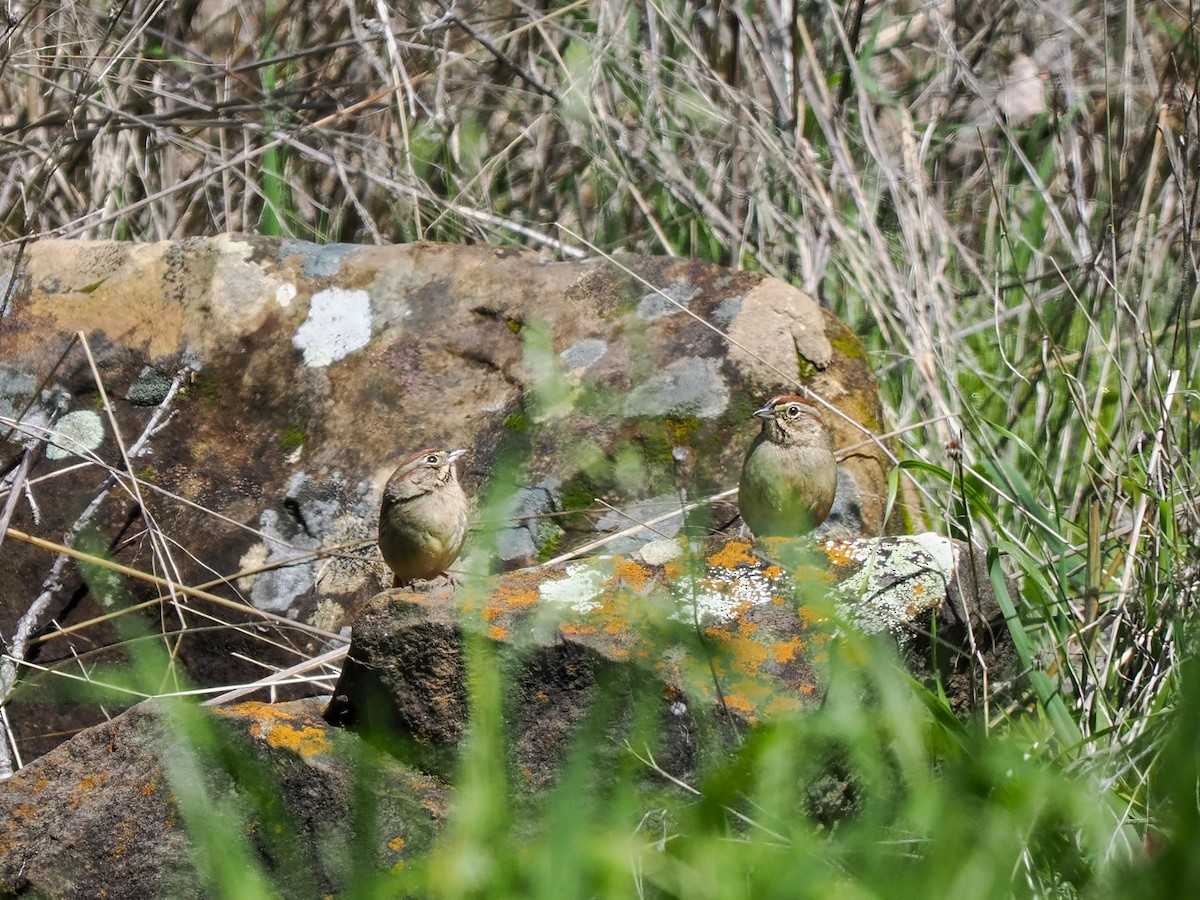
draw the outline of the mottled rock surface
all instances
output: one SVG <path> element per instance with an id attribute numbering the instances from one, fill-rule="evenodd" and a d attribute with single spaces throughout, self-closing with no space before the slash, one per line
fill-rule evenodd
<path id="1" fill-rule="evenodd" d="M 345 890 L 354 865 L 380 871 L 426 851 L 439 827 L 473 697 L 467 662 L 473 652 L 493 660 L 502 700 L 509 784 L 529 797 L 554 784 L 576 742 L 588 741 L 596 774 L 629 767 L 627 745 L 652 748 L 661 770 L 687 778 L 756 722 L 821 702 L 824 648 L 846 626 L 893 635 L 919 675 L 931 639 L 958 709 L 976 703 L 975 663 L 996 666 L 1003 634 L 978 561 L 937 537 L 834 540 L 903 530 L 913 519 L 903 508 L 885 524 L 887 452 L 863 434 L 883 431 L 876 387 L 862 348 L 845 327 L 801 292 L 771 278 L 685 261 L 638 257 L 570 264 L 488 247 L 350 247 L 231 236 L 157 245 L 42 243 L 0 253 L 0 273 L 12 295 L 0 314 L 0 497 L 13 513 L 0 567 L 0 632 L 24 660 L 85 677 L 74 680 L 0 667 L 0 692 L 27 764 L 0 792 L 9 823 L 0 843 L 0 893 L 63 896 L 199 896 L 213 887 L 196 871 L 207 853 L 196 841 L 206 813 L 228 818 L 283 893 L 309 897 Z M 729 502 L 673 515 L 679 504 L 733 487 L 763 398 L 805 384 L 848 416 L 828 418 L 844 457 L 832 525 L 812 542 L 751 544 L 710 531 L 735 521 Z M 474 496 L 490 498 L 457 589 L 378 593 L 388 580 L 374 543 L 380 488 L 404 453 L 430 444 L 471 450 L 462 478 Z M 145 704 L 58 743 L 121 702 L 120 688 L 86 683 L 99 663 L 139 662 L 138 632 L 168 632 L 169 663 L 201 686 L 239 684 L 321 654 L 334 662 L 360 609 L 348 658 L 328 710 L 313 700 L 180 712 Z M 558 551 L 649 519 L 659 522 L 583 560 L 528 569 Z M 125 565 L 122 575 L 95 569 L 85 583 L 74 557 L 54 558 L 57 543 Z M 138 600 L 146 614 L 111 615 Z"/>
<path id="2" fill-rule="evenodd" d="M 938 674 L 949 687 L 951 707 L 966 713 L 980 702 L 985 666 L 994 690 L 1015 677 L 1015 657 L 980 554 L 960 542 L 927 534 L 874 540 L 772 541 L 759 550 L 740 540 L 714 539 L 699 557 L 673 541 L 660 541 L 629 557 L 608 557 L 506 575 L 493 583 L 430 592 L 388 591 L 371 600 L 355 625 L 349 655 L 326 717 L 336 724 L 410 740 L 415 763 L 448 774 L 469 721 L 464 643 L 472 635 L 495 643 L 504 669 L 512 752 L 507 762 L 514 782 L 535 788 L 551 784 L 565 752 L 603 698 L 628 711 L 649 704 L 658 724 L 652 739 L 659 765 L 676 777 L 689 780 L 705 745 L 777 715 L 806 710 L 821 701 L 827 644 L 845 627 L 891 636 L 917 676 L 932 678 L 930 643 L 938 640 Z M 609 733 L 615 747 L 627 738 Z"/>
<path id="3" fill-rule="evenodd" d="M 211 896 L 215 881 L 203 879 L 204 846 L 196 833 L 220 820 L 248 839 L 245 851 L 285 897 L 340 893 L 364 872 L 392 870 L 428 851 L 443 822 L 448 793 L 475 704 L 495 690 L 503 735 L 489 764 L 504 769 L 518 806 L 556 784 L 573 750 L 586 748 L 589 774 L 601 786 L 632 775 L 653 789 L 662 774 L 691 782 L 707 762 L 719 762 L 760 721 L 813 708 L 824 697 L 828 648 L 849 629 L 897 644 L 918 677 L 932 678 L 930 643 L 938 640 L 938 670 L 952 706 L 966 712 L 978 705 L 984 666 L 993 689 L 1014 677 L 1015 662 L 981 556 L 959 542 L 925 534 L 880 539 L 773 540 L 758 546 L 736 539 L 712 537 L 703 549 L 685 538 L 647 543 L 630 556 L 604 556 L 419 591 L 389 590 L 370 599 L 355 623 L 349 652 L 329 706 L 313 699 L 275 705 L 251 702 L 207 712 L 144 704 L 61 745 L 0 786 L 0 811 L 9 813 L 0 840 L 0 891 L 15 895 L 96 896 Z M 810 788 L 814 815 L 835 821 L 853 804 L 853 789 L 836 761 Z M 631 747 L 653 759 L 658 771 L 630 765 Z"/>
<path id="4" fill-rule="evenodd" d="M 343 730 L 329 727 L 319 715 L 322 703 L 312 699 L 277 705 L 251 702 L 205 714 L 194 710 L 189 723 L 154 702 L 140 705 L 103 725 L 87 730 L 21 770 L 0 789 L 0 895 L 70 898 L 123 897 L 210 897 L 219 895 L 197 865 L 216 854 L 236 858 L 234 842 L 245 841 L 246 857 L 257 861 L 282 896 L 315 897 L 342 891 L 361 868 L 391 869 L 428 850 L 444 819 L 448 791 L 440 782 L 407 768 Z M 355 776 L 372 776 L 370 804 Z"/>
<path id="5" fill-rule="evenodd" d="M 24 447 L 34 454 L 10 525 L 24 533 L 71 545 L 90 533 L 90 548 L 126 565 L 280 617 L 267 625 L 234 630 L 225 624 L 257 620 L 196 595 L 153 616 L 156 626 L 181 632 L 172 654 L 199 685 L 238 684 L 338 645 L 358 607 L 388 583 L 373 543 L 381 486 L 404 453 L 430 444 L 470 448 L 461 474 L 475 496 L 513 493 L 499 536 L 476 539 L 475 566 L 521 566 L 596 537 L 596 522 L 615 529 L 631 522 L 610 509 L 641 511 L 735 486 L 742 456 L 758 425 L 749 414 L 765 397 L 803 382 L 850 417 L 830 419 L 839 447 L 856 446 L 843 465 L 839 528 L 864 535 L 906 528 L 906 513 L 884 526 L 887 455 L 861 432 L 882 433 L 880 400 L 862 347 L 844 325 L 805 294 L 775 279 L 691 261 L 633 256 L 610 262 L 556 262 L 512 250 L 425 244 L 363 248 L 229 235 L 211 239 L 153 244 L 43 241 L 0 251 L 0 285 L 10 296 L 0 321 L 0 479 L 19 470 Z M 64 638 L 50 633 L 106 614 L 117 600 L 88 591 L 73 561 L 54 567 L 54 552 L 7 537 L 0 549 L 0 636 L 29 632 L 26 659 L 64 670 L 112 659 L 121 635 L 106 621 Z M 9 718 L 25 759 L 43 753 L 73 729 L 101 719 L 98 709 L 63 705 L 41 676 L 8 668 L 0 680 L 5 695 L 20 674 L 23 688 L 9 699 Z M 689 514 L 692 531 L 733 520 L 727 503 Z M 125 580 L 133 600 L 152 601 L 170 588 Z M 142 484 L 109 485 L 106 467 L 135 473 Z"/>

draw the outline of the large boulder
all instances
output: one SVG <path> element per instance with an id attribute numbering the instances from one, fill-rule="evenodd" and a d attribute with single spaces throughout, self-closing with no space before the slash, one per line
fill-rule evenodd
<path id="1" fill-rule="evenodd" d="M 756 425 L 749 414 L 765 397 L 803 382 L 846 415 L 829 417 L 838 445 L 846 448 L 837 521 L 842 532 L 872 534 L 906 528 L 904 507 L 885 523 L 887 448 L 865 436 L 884 431 L 874 379 L 860 344 L 842 323 L 801 292 L 776 279 L 691 261 L 631 256 L 612 261 L 558 262 L 511 250 L 424 244 L 363 248 L 229 235 L 212 239 L 143 244 L 44 241 L 0 252 L 0 422 L 0 477 L 21 479 L 0 568 L 0 630 L 16 659 L 73 675 L 122 654 L 114 592 L 83 584 L 73 559 L 55 556 L 54 544 L 78 547 L 159 579 L 125 583 L 170 638 L 173 657 L 199 685 L 239 684 L 344 643 L 353 611 L 388 582 L 373 542 L 381 486 L 404 452 L 434 444 L 469 448 L 463 477 L 474 496 L 491 498 L 472 557 L 479 569 L 524 566 L 635 520 L 732 487 Z M 102 714 L 97 707 L 60 702 L 65 679 L 5 663 L 0 684 L 20 752 L 29 759 Z M 729 523 L 735 511 L 726 500 L 691 511 L 686 525 L 694 532 Z M 681 528 L 682 515 L 655 526 L 660 535 Z"/>
<path id="2" fill-rule="evenodd" d="M 0 788 L 0 894 L 6 897 L 116 898 L 229 896 L 230 878 L 247 877 L 259 867 L 282 896 L 304 898 L 337 894 L 370 869 L 391 869 L 429 850 L 445 816 L 449 790 L 438 781 L 406 767 L 342 729 L 330 728 L 320 716 L 321 703 L 311 699 L 276 705 L 249 702 L 207 714 L 152 702 L 140 705 L 105 724 L 88 729 L 21 770 Z"/>
<path id="3" fill-rule="evenodd" d="M 469 721 L 467 647 L 473 636 L 497 648 L 510 735 L 508 767 L 512 782 L 537 789 L 552 783 L 571 744 L 610 706 L 606 744 L 619 753 L 641 711 L 658 725 L 640 740 L 653 748 L 659 766 L 674 778 L 691 780 L 705 752 L 722 752 L 723 741 L 767 719 L 808 710 L 823 699 L 828 643 L 849 628 L 894 645 L 917 677 L 942 680 L 950 707 L 965 714 L 980 705 L 985 672 L 993 693 L 1012 681 L 1017 659 L 984 566 L 984 556 L 961 542 L 926 534 L 882 539 L 769 542 L 757 548 L 745 541 L 716 538 L 702 551 L 666 539 L 646 545 L 630 557 L 611 556 L 516 573 L 456 590 L 388 591 L 371 600 L 354 625 L 351 647 L 326 717 L 331 721 L 406 747 L 409 762 L 449 777 Z"/>
<path id="4" fill-rule="evenodd" d="M 955 707 L 973 707 L 972 676 L 987 670 L 993 689 L 1015 673 L 1015 659 L 980 556 L 959 542 L 925 534 L 907 537 L 765 544 L 715 538 L 705 546 L 660 539 L 626 557 L 610 556 L 516 572 L 458 587 L 386 591 L 371 599 L 354 625 L 352 643 L 331 702 L 243 703 L 211 711 L 149 703 L 81 733 L 25 768 L 0 788 L 7 826 L 0 834 L 0 893 L 19 896 L 202 896 L 222 887 L 211 857 L 214 845 L 249 869 L 258 869 L 284 897 L 337 893 L 378 873 L 424 857 L 441 827 L 463 743 L 489 704 L 504 733 L 491 745 L 495 782 L 509 784 L 518 810 L 555 786 L 574 750 L 583 749 L 597 790 L 639 773 L 648 793 L 664 783 L 697 783 L 706 761 L 720 763 L 757 722 L 810 710 L 823 699 L 828 649 L 850 629 L 901 649 L 917 674 L 931 678 L 929 641 L 938 640 L 939 674 Z M 814 816 L 839 817 L 854 801 L 842 761 L 810 785 Z M 586 790 L 577 767 L 570 790 Z"/>

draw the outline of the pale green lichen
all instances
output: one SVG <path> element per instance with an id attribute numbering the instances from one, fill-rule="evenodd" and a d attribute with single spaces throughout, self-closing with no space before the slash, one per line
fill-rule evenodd
<path id="1" fill-rule="evenodd" d="M 856 543 L 854 551 L 861 568 L 838 586 L 838 611 L 865 633 L 890 632 L 903 646 L 912 636 L 912 624 L 925 612 L 940 605 L 946 595 L 946 586 L 953 573 L 957 555 L 953 542 L 939 535 L 929 533 L 889 540 L 886 556 L 876 556 L 878 546 L 868 541 Z"/>
<path id="2" fill-rule="evenodd" d="M 342 605 L 332 600 L 326 599 L 319 602 L 313 613 L 309 618 L 309 624 L 328 632 L 335 632 L 340 626 L 345 616 L 345 611 Z"/>
<path id="3" fill-rule="evenodd" d="M 661 539 L 649 542 L 641 547 L 635 554 L 638 559 L 647 565 L 656 566 L 664 565 L 672 560 L 677 558 L 683 554 L 683 549 L 676 541 L 669 539 Z"/>
<path id="4" fill-rule="evenodd" d="M 172 379 L 150 366 L 144 366 L 137 379 L 129 388 L 125 397 L 127 401 L 136 406 L 148 407 L 157 406 L 167 397 L 172 385 Z"/>
<path id="5" fill-rule="evenodd" d="M 98 448 L 104 439 L 105 429 L 100 415 L 93 411 L 83 410 L 69 413 L 56 423 L 46 449 L 47 458 L 53 460 L 61 460 L 76 456 L 81 456 Z"/>

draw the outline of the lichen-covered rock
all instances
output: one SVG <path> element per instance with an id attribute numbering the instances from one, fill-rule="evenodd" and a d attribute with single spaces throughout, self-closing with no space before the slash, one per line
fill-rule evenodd
<path id="1" fill-rule="evenodd" d="M 461 472 L 471 494 L 518 494 L 506 511 L 510 531 L 476 543 L 469 560 L 523 566 L 595 537 L 595 523 L 614 508 L 635 516 L 668 498 L 705 496 L 735 485 L 742 455 L 757 428 L 749 413 L 767 397 L 802 380 L 849 417 L 830 419 L 839 446 L 859 445 L 844 463 L 837 522 L 851 533 L 881 533 L 889 459 L 861 431 L 881 432 L 880 400 L 863 350 L 846 327 L 802 292 L 767 276 L 678 259 L 627 257 L 618 262 L 547 262 L 534 254 L 483 246 L 319 246 L 295 241 L 229 235 L 211 239 L 143 244 L 44 241 L 0 250 L 0 270 L 15 289 L 0 319 L 0 415 L 17 430 L 0 429 L 0 459 L 16 459 L 24 447 L 37 455 L 11 525 L 21 531 L 70 544 L 90 532 L 94 547 L 123 564 L 184 585 L 207 584 L 209 591 L 278 617 L 267 628 L 190 630 L 203 621 L 177 605 L 161 619 L 183 633 L 171 651 L 200 685 L 240 683 L 324 650 L 347 630 L 353 611 L 389 581 L 373 545 L 381 486 L 404 453 L 430 444 L 470 448 Z M 37 597 L 30 634 L 99 617 L 111 609 L 83 586 L 73 563 L 54 568 L 54 554 L 8 537 L 0 548 L 0 634 L 10 637 Z M 22 755 L 29 759 L 102 713 L 52 702 L 35 674 L 15 697 L 4 698 Z M 109 623 L 100 621 L 80 634 L 28 645 L 26 659 L 75 668 L 77 656 L 120 641 Z M 727 502 L 688 516 L 693 531 L 729 522 L 734 511 Z M 253 621 L 194 595 L 188 602 L 235 625 Z M 141 487 L 113 484 L 106 466 L 125 472 L 124 446 Z M 135 600 L 152 600 L 171 591 L 129 581 Z M 81 333 L 95 359 L 95 374 L 77 335 Z M 0 677 L 4 694 L 20 669 Z"/>
<path id="2" fill-rule="evenodd" d="M 555 783 L 571 751 L 585 741 L 589 772 L 603 785 L 630 767 L 629 746 L 652 755 L 660 771 L 688 780 L 732 745 L 732 737 L 772 717 L 813 708 L 823 698 L 823 658 L 847 628 L 892 637 L 918 674 L 929 675 L 929 641 L 937 639 L 939 669 L 956 708 L 972 707 L 978 667 L 990 666 L 991 686 L 1013 674 L 1010 647 L 980 556 L 965 545 L 929 534 L 884 539 L 746 542 L 715 537 L 701 553 L 688 540 L 662 540 L 644 545 L 631 556 L 593 558 L 425 592 L 387 591 L 372 598 L 355 624 L 349 653 L 329 708 L 312 699 L 277 705 L 250 702 L 210 712 L 143 705 L 74 737 L 0 785 L 0 894 L 20 896 L 203 896 L 212 892 L 195 866 L 205 857 L 195 831 L 209 811 L 229 824 L 283 896 L 314 896 L 339 892 L 355 867 L 392 868 L 427 851 L 443 820 L 447 794 L 441 779 L 454 774 L 474 699 L 488 691 L 470 678 L 492 677 L 503 690 L 501 753 L 516 797 L 536 798 Z M 810 786 L 814 816 L 836 819 L 853 800 L 853 790 L 837 765 Z"/>
<path id="3" fill-rule="evenodd" d="M 123 897 L 204 897 L 216 895 L 196 861 L 235 851 L 227 844 L 200 849 L 196 829 L 230 828 L 223 840 L 247 841 L 248 853 L 283 896 L 325 896 L 345 888 L 357 867 L 389 869 L 429 850 L 445 816 L 447 788 L 370 748 L 352 734 L 328 726 L 319 714 L 321 703 L 312 699 L 277 705 L 252 702 L 204 714 L 194 710 L 190 729 L 156 703 L 141 704 L 103 725 L 88 729 L 21 770 L 0 789 L 0 895 L 68 898 Z M 361 783 L 370 765 L 373 802 L 364 805 Z"/>
<path id="4" fill-rule="evenodd" d="M 932 676 L 928 642 L 939 639 L 939 675 L 952 684 L 950 704 L 965 712 L 975 704 L 970 673 L 994 663 L 993 683 L 1012 677 L 1008 637 L 981 563 L 964 544 L 928 534 L 875 540 L 770 541 L 757 550 L 744 541 L 717 539 L 698 557 L 674 541 L 659 541 L 628 557 L 607 557 L 507 575 L 492 583 L 429 592 L 389 591 L 374 598 L 354 625 L 351 649 L 326 717 L 337 724 L 410 739 L 420 764 L 448 773 L 467 726 L 469 706 L 463 643 L 470 634 L 491 640 L 504 660 L 513 756 L 507 762 L 516 781 L 536 788 L 551 782 L 570 743 L 604 699 L 625 710 L 648 702 L 656 707 L 660 731 L 653 737 L 660 766 L 680 778 L 690 777 L 697 761 L 695 735 L 707 729 L 715 735 L 743 729 L 776 715 L 810 709 L 823 696 L 822 667 L 829 641 L 846 627 L 891 635 L 918 675 Z"/>

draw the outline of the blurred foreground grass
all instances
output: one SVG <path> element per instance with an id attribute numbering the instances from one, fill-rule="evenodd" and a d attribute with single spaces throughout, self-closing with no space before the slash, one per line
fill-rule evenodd
<path id="1" fill-rule="evenodd" d="M 248 229 L 321 241 L 483 240 L 571 256 L 624 249 L 691 256 L 774 273 L 816 295 L 851 325 L 871 349 L 886 404 L 938 528 L 1001 550 L 1020 587 L 1010 625 L 1030 661 L 1030 691 L 1011 707 L 961 726 L 876 649 L 849 641 L 827 704 L 814 716 L 768 724 L 690 791 L 666 788 L 653 808 L 628 779 L 605 787 L 586 783 L 587 746 L 554 795 L 515 831 L 502 774 L 488 764 L 503 736 L 483 650 L 476 654 L 474 729 L 463 762 L 458 811 L 439 852 L 416 870 L 355 882 L 356 893 L 518 896 L 966 896 L 1194 892 L 1200 679 L 1195 668 L 1197 324 L 1196 229 L 1199 120 L 1196 11 L 1159 1 L 1117 6 L 1030 0 L 1002 5 L 741 2 L 619 4 L 581 1 L 543 4 L 170 4 L 12 3 L 0 50 L 0 241 L 52 236 L 157 240 Z M 810 814 L 805 779 L 832 756 L 852 762 L 856 813 L 833 826 Z M 1157 851 L 1151 863 L 1129 863 L 1145 843 Z"/>

